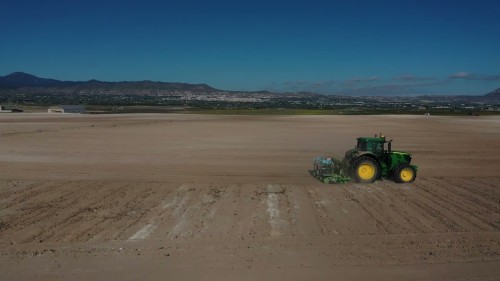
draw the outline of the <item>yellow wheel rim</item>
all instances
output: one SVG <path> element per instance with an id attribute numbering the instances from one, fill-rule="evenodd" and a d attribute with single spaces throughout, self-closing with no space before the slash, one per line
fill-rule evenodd
<path id="1" fill-rule="evenodd" d="M 400 171 L 400 177 L 402 181 L 407 182 L 411 181 L 413 177 L 413 173 L 412 169 L 409 168 L 405 168 Z"/>
<path id="2" fill-rule="evenodd" d="M 375 167 L 370 163 L 362 163 L 358 168 L 358 174 L 360 179 L 365 180 L 369 180 L 373 178 L 375 174 Z"/>

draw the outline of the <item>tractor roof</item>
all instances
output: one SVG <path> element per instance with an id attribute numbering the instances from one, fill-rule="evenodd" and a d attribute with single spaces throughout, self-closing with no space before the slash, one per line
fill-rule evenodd
<path id="1" fill-rule="evenodd" d="M 385 137 L 361 137 L 357 138 L 358 141 L 375 142 L 386 142 Z"/>

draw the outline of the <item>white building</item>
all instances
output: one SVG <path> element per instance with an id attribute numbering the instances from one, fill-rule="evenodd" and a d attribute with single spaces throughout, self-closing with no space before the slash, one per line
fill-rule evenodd
<path id="1" fill-rule="evenodd" d="M 9 113 L 13 111 L 11 110 L 6 110 L 5 107 L 0 105 L 0 113 Z"/>
<path id="2" fill-rule="evenodd" d="M 48 112 L 49 113 L 86 113 L 85 109 L 83 105 L 58 105 L 60 106 L 55 106 L 49 107 Z"/>

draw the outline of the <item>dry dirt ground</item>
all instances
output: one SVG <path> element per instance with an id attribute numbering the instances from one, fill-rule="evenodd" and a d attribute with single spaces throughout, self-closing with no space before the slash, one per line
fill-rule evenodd
<path id="1" fill-rule="evenodd" d="M 163 114 L 105 115 L 0 114 L 0 280 L 500 280 L 500 117 L 373 116 L 224 116 Z M 398 184 L 385 180 L 370 184 L 324 185 L 308 174 L 314 156 L 341 155 L 354 145 L 356 136 L 370 136 L 381 131 L 394 140 L 392 148 L 412 152 L 414 161 L 420 168 L 414 184 Z"/>

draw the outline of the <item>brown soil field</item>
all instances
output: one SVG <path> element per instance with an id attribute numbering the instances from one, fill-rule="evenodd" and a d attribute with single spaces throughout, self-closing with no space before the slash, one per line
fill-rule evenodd
<path id="1" fill-rule="evenodd" d="M 500 117 L 374 116 L 230 116 L 161 114 L 87 115 L 27 113 L 0 115 L 0 280 L 500 280 Z M 411 152 L 419 169 L 416 181 L 411 184 L 399 184 L 386 180 L 370 184 L 351 183 L 334 185 L 323 184 L 308 174 L 315 156 L 342 156 L 346 150 L 354 146 L 356 137 L 373 135 L 380 132 L 394 140 L 393 149 Z"/>

